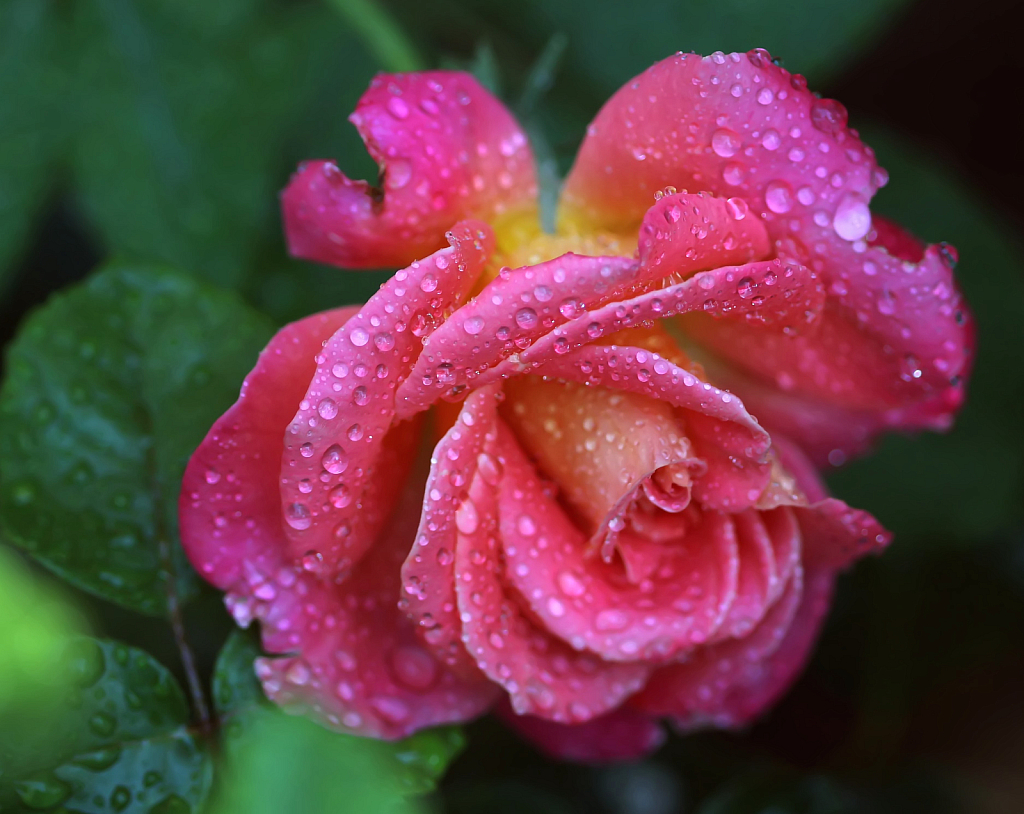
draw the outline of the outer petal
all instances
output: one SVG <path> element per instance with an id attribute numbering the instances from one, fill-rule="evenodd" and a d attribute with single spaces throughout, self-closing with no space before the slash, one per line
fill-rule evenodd
<path id="1" fill-rule="evenodd" d="M 449 233 L 453 245 L 397 273 L 324 345 L 315 374 L 286 433 L 281 476 L 281 495 L 291 555 L 297 559 L 311 552 L 324 560 L 324 574 L 333 575 L 353 565 L 370 544 L 387 516 L 391 501 L 386 486 L 403 482 L 399 472 L 386 470 L 383 465 L 407 466 L 413 457 L 409 436 L 403 458 L 400 449 L 392 459 L 381 458 L 394 422 L 395 388 L 408 371 L 423 339 L 443 317 L 443 311 L 461 300 L 478 275 L 491 250 L 491 232 L 484 224 L 464 223 Z"/>
<path id="2" fill-rule="evenodd" d="M 191 459 L 185 473 L 180 506 L 180 529 L 186 552 L 199 572 L 228 594 L 225 602 L 243 627 L 256 617 L 263 621 L 264 646 L 269 653 L 300 653 L 282 660 L 267 659 L 259 669 L 269 694 L 282 703 L 304 705 L 326 725 L 382 737 L 401 737 L 421 727 L 473 717 L 483 711 L 495 697 L 488 682 L 465 681 L 449 673 L 417 642 L 413 626 L 397 611 L 399 561 L 412 540 L 415 510 L 395 514 L 407 524 L 394 526 L 380 539 L 372 554 L 342 586 L 322 581 L 295 564 L 289 555 L 277 487 L 284 430 L 315 369 L 314 354 L 355 309 L 345 308 L 310 317 L 285 327 L 270 342 L 244 384 L 238 402 L 217 422 Z M 417 502 L 417 488 L 407 494 Z"/>
<path id="3" fill-rule="evenodd" d="M 305 391 L 316 368 L 314 357 L 325 341 L 358 310 L 353 306 L 316 314 L 282 328 L 262 352 L 252 372 L 245 378 L 238 401 L 217 421 L 192 456 L 184 474 L 179 506 L 179 522 L 183 548 L 198 571 L 221 589 L 244 593 L 249 586 L 246 578 L 255 569 L 264 574 L 268 566 L 255 566 L 268 558 L 276 562 L 278 551 L 287 547 L 278 489 L 283 433 Z"/>
<path id="4" fill-rule="evenodd" d="M 655 191 L 669 185 L 743 197 L 765 224 L 778 250 L 821 272 L 831 294 L 824 323 L 845 323 L 860 341 L 845 357 L 853 364 L 874 365 L 875 390 L 886 389 L 889 408 L 919 403 L 933 406 L 921 411 L 940 416 L 927 426 L 939 426 L 959 405 L 970 354 L 970 322 L 952 280 L 948 253 L 932 247 L 919 262 L 904 261 L 884 249 L 888 244 L 905 256 L 906 246 L 881 239 L 870 245 L 871 217 L 867 204 L 884 178 L 870 151 L 846 125 L 846 112 L 837 102 L 813 98 L 803 80 L 773 65 L 765 51 L 743 55 L 678 55 L 657 64 L 613 96 L 594 121 L 563 191 L 564 219 L 571 224 L 581 220 L 608 229 L 639 223 Z M 745 349 L 733 352 L 735 361 L 771 378 L 793 373 L 792 359 L 773 354 L 767 361 Z M 797 381 L 805 396 L 835 401 L 830 382 Z M 735 347 L 736 331 L 715 346 L 723 354 Z M 816 346 L 808 339 L 799 351 L 813 352 Z M 849 379 L 851 372 L 842 368 L 836 373 Z"/>
<path id="5" fill-rule="evenodd" d="M 475 217 L 490 221 L 535 207 L 536 185 L 533 157 L 525 135 L 505 107 L 467 73 L 436 71 L 375 77 L 351 118 L 381 171 L 381 189 L 345 177 L 333 162 L 311 161 L 300 167 L 281 197 L 289 249 L 295 256 L 350 268 L 404 266 L 444 246 L 444 232 L 459 220 Z"/>
<path id="6" fill-rule="evenodd" d="M 338 586 L 318 579 L 293 566 L 284 566 L 277 576 L 279 593 L 261 613 L 264 647 L 271 653 L 299 654 L 258 660 L 256 669 L 268 696 L 278 704 L 313 716 L 330 727 L 363 735 L 389 739 L 404 737 L 424 727 L 469 720 L 485 712 L 497 697 L 496 687 L 479 674 L 464 676 L 450 671 L 423 647 L 411 622 L 398 607 L 401 565 L 414 534 L 423 480 L 411 484 L 394 516 L 394 520 L 345 582 Z"/>
<path id="7" fill-rule="evenodd" d="M 560 724 L 530 715 L 517 715 L 506 703 L 497 707 L 497 713 L 506 723 L 548 756 L 561 760 L 595 764 L 640 758 L 654 751 L 664 742 L 665 732 L 656 720 L 646 715 L 624 707 L 581 724 Z"/>

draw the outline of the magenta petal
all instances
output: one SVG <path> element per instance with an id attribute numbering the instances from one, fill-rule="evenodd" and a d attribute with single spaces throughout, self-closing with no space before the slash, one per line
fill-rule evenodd
<path id="1" fill-rule="evenodd" d="M 375 538 L 404 479 L 402 472 L 413 461 L 415 437 L 406 423 L 394 426 L 395 390 L 408 371 L 423 339 L 441 321 L 445 310 L 461 300 L 474 282 L 490 252 L 492 236 L 487 226 L 470 222 L 458 225 L 449 235 L 453 245 L 397 273 L 350 320 L 327 341 L 317 359 L 317 369 L 286 433 L 280 488 L 290 552 L 296 560 L 310 554 L 323 560 L 323 574 L 334 575 L 353 565 Z"/>
<path id="2" fill-rule="evenodd" d="M 461 524 L 455 563 L 458 606 L 463 625 L 463 641 L 482 672 L 507 690 L 514 711 L 564 723 L 582 723 L 616 708 L 624 699 L 641 688 L 650 670 L 646 664 L 610 664 L 591 654 L 576 651 L 531 620 L 519 606 L 517 596 L 505 585 L 508 577 L 498 538 L 498 499 L 493 488 L 473 493 L 473 515 Z M 505 469 L 499 488 L 503 491 L 517 488 L 516 478 L 509 472 L 509 458 L 501 454 Z M 498 450 L 507 451 L 516 444 L 499 421 Z"/>
<path id="3" fill-rule="evenodd" d="M 192 456 L 185 471 L 179 502 L 179 521 L 182 543 L 189 558 L 201 575 L 222 589 L 244 592 L 246 574 L 262 561 L 275 562 L 287 545 L 278 490 L 278 482 L 284 432 L 316 368 L 314 357 L 328 338 L 358 310 L 353 306 L 320 313 L 283 327 L 271 340 L 243 384 L 238 401 L 217 421 Z"/>
<path id="4" fill-rule="evenodd" d="M 794 332 L 812 322 L 820 312 L 824 299 L 824 292 L 812 271 L 798 264 L 780 259 L 715 269 L 698 274 L 682 282 L 602 306 L 556 328 L 520 353 L 513 363 L 508 362 L 481 376 L 480 381 L 490 381 L 500 376 L 505 377 L 531 363 L 535 364 L 590 343 L 603 336 L 609 336 L 622 329 L 659 319 L 696 311 L 713 318 L 760 325 L 782 323 Z"/>
<path id="5" fill-rule="evenodd" d="M 503 272 L 488 284 L 480 294 L 457 310 L 428 338 L 412 373 L 397 394 L 400 416 L 411 415 L 424 409 L 446 393 L 458 392 L 469 384 L 480 386 L 485 383 L 478 376 L 550 330 L 552 326 L 563 323 L 627 290 L 636 280 L 636 260 L 619 257 L 590 257 L 570 253 L 536 265 Z"/>
<path id="6" fill-rule="evenodd" d="M 534 160 L 525 135 L 506 108 L 467 73 L 437 71 L 376 76 L 350 118 L 381 170 L 380 190 L 347 178 L 332 161 L 311 161 L 301 165 L 281 197 L 288 245 L 294 256 L 349 268 L 402 267 L 443 247 L 445 231 L 461 219 L 478 218 L 489 221 L 534 207 L 536 195 Z"/>
<path id="7" fill-rule="evenodd" d="M 656 750 L 665 741 L 665 732 L 656 719 L 628 708 L 623 707 L 580 724 L 562 724 L 529 715 L 518 715 L 505 702 L 495 709 L 503 721 L 547 755 L 558 760 L 597 764 L 640 758 Z"/>
<path id="8" fill-rule="evenodd" d="M 457 607 L 455 565 L 455 553 L 458 543 L 460 522 L 464 529 L 473 519 L 473 498 L 479 498 L 479 488 L 500 477 L 501 465 L 495 457 L 484 451 L 485 442 L 494 436 L 497 413 L 494 387 L 473 392 L 467 399 L 458 419 L 434 449 L 416 541 L 402 567 L 403 606 L 406 613 L 416 625 L 424 642 L 444 662 L 455 667 L 477 669 L 461 643 L 462 630 Z M 478 471 L 482 483 L 474 484 Z"/>
<path id="9" fill-rule="evenodd" d="M 662 196 L 644 214 L 638 241 L 642 280 L 655 280 L 674 275 L 685 276 L 694 271 L 743 264 L 769 256 L 773 247 L 764 226 L 750 211 L 743 198 L 725 199 L 702 193 L 694 194 L 681 193 Z"/>
<path id="10" fill-rule="evenodd" d="M 683 409 L 687 435 L 693 443 L 696 455 L 707 463 L 707 473 L 693 483 L 693 495 L 705 508 L 738 511 L 754 505 L 769 481 L 771 469 L 766 457 L 770 444 L 769 436 L 748 412 L 741 401 L 731 394 L 718 389 L 656 354 L 638 348 L 600 345 L 588 345 L 563 355 L 557 355 L 531 371 L 539 375 L 556 377 L 593 386 L 603 386 L 648 396 Z"/>
<path id="11" fill-rule="evenodd" d="M 401 564 L 413 538 L 422 486 L 420 481 L 410 485 L 388 528 L 341 586 L 316 578 L 294 565 L 282 565 L 276 576 L 276 594 L 262 593 L 266 603 L 259 608 L 265 650 L 271 653 L 298 654 L 257 660 L 257 673 L 269 698 L 287 709 L 307 714 L 330 727 L 367 736 L 390 739 L 403 738 L 424 727 L 469 720 L 485 712 L 496 699 L 497 689 L 479 673 L 467 676 L 450 671 L 423 646 L 412 624 L 398 606 Z"/>
<path id="12" fill-rule="evenodd" d="M 914 263 L 906 240 L 894 240 L 885 225 L 872 241 L 872 217 L 867 205 L 884 179 L 869 149 L 846 124 L 846 111 L 835 101 L 814 98 L 801 79 L 774 65 L 760 49 L 749 54 L 677 55 L 655 65 L 612 97 L 594 120 L 563 190 L 563 205 L 574 220 L 582 218 L 603 229 L 639 223 L 654 193 L 667 185 L 742 198 L 763 222 L 780 255 L 792 256 L 820 273 L 830 295 L 824 323 L 834 326 L 826 337 L 839 337 L 839 343 L 823 349 L 809 339 L 788 355 L 771 348 L 761 352 L 757 336 L 740 345 L 737 335 L 755 328 L 737 328 L 714 343 L 716 351 L 758 374 L 797 390 L 809 397 L 849 405 L 848 393 L 834 390 L 857 373 L 849 392 L 862 388 L 882 402 L 863 405 L 871 411 L 900 408 L 910 427 L 943 426 L 959 406 L 971 356 L 972 328 L 950 271 L 955 255 L 933 245 Z M 820 376 L 798 376 L 815 365 Z M 836 365 L 834 374 L 821 365 Z"/>
<path id="13" fill-rule="evenodd" d="M 830 576 L 812 583 L 808 592 L 803 584 L 803 571 L 797 569 L 784 594 L 755 629 L 744 638 L 727 640 L 704 648 L 684 663 L 662 667 L 653 674 L 644 691 L 630 699 L 630 706 L 647 714 L 670 717 L 683 729 L 692 729 L 704 726 L 733 727 L 744 724 L 763 711 L 788 687 L 796 673 L 802 667 L 828 607 L 832 581 Z"/>
<path id="14" fill-rule="evenodd" d="M 634 585 L 619 568 L 588 554 L 587 540 L 543 487 L 526 457 L 511 438 L 500 446 L 504 452 L 506 476 L 501 485 L 500 502 L 501 534 L 508 579 L 546 628 L 577 650 L 589 650 L 608 662 L 636 662 L 665 660 L 708 640 L 717 631 L 735 598 L 738 558 L 736 539 L 729 516 L 708 512 L 699 525 L 686 531 L 685 540 L 665 544 L 662 562 L 650 579 Z"/>

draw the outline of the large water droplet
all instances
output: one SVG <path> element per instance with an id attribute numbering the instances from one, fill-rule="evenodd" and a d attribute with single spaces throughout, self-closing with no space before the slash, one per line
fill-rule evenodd
<path id="1" fill-rule="evenodd" d="M 742 142 L 739 136 L 734 132 L 730 130 L 722 128 L 717 130 L 713 133 L 711 142 L 714 153 L 720 157 L 727 158 L 736 154 L 742 146 Z"/>
<path id="2" fill-rule="evenodd" d="M 859 240 L 865 237 L 871 229 L 871 214 L 866 202 L 854 193 L 847 193 L 841 200 L 836 210 L 833 220 L 833 227 L 837 235 L 844 240 L 853 241 Z"/>
<path id="3" fill-rule="evenodd" d="M 324 453 L 321 460 L 322 465 L 330 474 L 340 474 L 345 471 L 348 465 L 348 457 L 343 448 L 337 444 L 332 444 Z"/>
<path id="4" fill-rule="evenodd" d="M 536 311 L 529 307 L 523 307 L 518 310 L 515 315 L 515 320 L 518 326 L 524 330 L 533 328 L 538 323 L 538 317 Z"/>
<path id="5" fill-rule="evenodd" d="M 322 399 L 317 406 L 317 413 L 323 418 L 329 420 L 337 416 L 338 410 L 337 405 L 332 398 L 327 397 Z"/>
<path id="6" fill-rule="evenodd" d="M 786 182 L 777 180 L 769 183 L 766 188 L 765 195 L 765 202 L 768 209 L 777 214 L 783 214 L 789 211 L 793 205 L 793 196 L 791 188 Z"/>
<path id="7" fill-rule="evenodd" d="M 292 503 L 287 508 L 285 512 L 285 519 L 289 526 L 297 530 L 305 530 L 311 526 L 312 520 L 308 507 L 300 503 Z"/>

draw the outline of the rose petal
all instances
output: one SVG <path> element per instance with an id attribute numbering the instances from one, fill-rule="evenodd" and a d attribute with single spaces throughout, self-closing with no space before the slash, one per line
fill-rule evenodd
<path id="1" fill-rule="evenodd" d="M 530 211 L 535 207 L 536 183 L 533 156 L 525 135 L 506 108 L 467 73 L 443 71 L 377 75 L 350 118 L 381 170 L 381 190 L 347 178 L 332 161 L 313 161 L 302 164 L 281 196 L 288 246 L 294 256 L 349 268 L 402 267 L 444 246 L 444 232 L 461 219 L 476 218 L 490 221 Z"/>
<path id="2" fill-rule="evenodd" d="M 623 700 L 642 687 L 650 668 L 643 664 L 608 664 L 590 653 L 578 653 L 525 616 L 507 585 L 498 539 L 498 500 L 492 488 L 473 494 L 476 524 L 460 531 L 455 563 L 457 596 L 465 646 L 485 674 L 508 691 L 514 711 L 564 723 L 584 722 L 616 708 Z M 518 487 L 514 475 L 510 475 L 508 461 L 505 457 L 501 489 Z M 508 433 L 499 422 L 499 449 L 506 449 Z"/>
<path id="3" fill-rule="evenodd" d="M 548 756 L 558 760 L 597 764 L 640 758 L 655 751 L 665 740 L 664 730 L 654 718 L 623 707 L 584 723 L 565 725 L 529 715 L 517 715 L 508 704 L 502 703 L 496 711 L 503 721 Z"/>
<path id="4" fill-rule="evenodd" d="M 648 396 L 682 408 L 687 436 L 693 444 L 696 456 L 704 460 L 708 467 L 707 473 L 693 483 L 693 496 L 707 508 L 735 511 L 754 505 L 769 482 L 772 469 L 766 457 L 770 442 L 768 435 L 749 414 L 739 399 L 702 381 L 698 377 L 656 354 L 640 348 L 599 345 L 589 345 L 549 360 L 530 372 L 595 386 L 603 386 Z"/>
<path id="5" fill-rule="evenodd" d="M 509 580 L 547 630 L 579 650 L 587 649 L 609 662 L 647 662 L 667 659 L 708 640 L 722 623 L 735 597 L 738 562 L 736 539 L 729 517 L 711 512 L 687 529 L 685 538 L 665 546 L 663 561 L 651 580 L 638 585 L 631 583 L 621 568 L 589 555 L 587 541 L 551 496 L 547 495 L 528 461 L 512 437 L 498 433 L 506 470 L 500 493 L 501 540 Z"/>
<path id="6" fill-rule="evenodd" d="M 797 568 L 782 597 L 748 636 L 711 645 L 700 650 L 684 663 L 662 667 L 653 673 L 645 689 L 630 700 L 629 706 L 647 714 L 670 717 L 685 731 L 710 726 L 727 728 L 742 725 L 761 712 L 788 687 L 794 675 L 802 666 L 828 606 L 832 578 L 810 583 L 806 596 L 802 570 Z M 814 593 L 826 589 L 824 595 Z"/>
<path id="7" fill-rule="evenodd" d="M 458 420 L 449 430 L 434 450 L 415 544 L 402 567 L 403 603 L 405 612 L 418 627 L 421 637 L 438 658 L 455 668 L 477 670 L 461 642 L 462 631 L 458 613 L 455 586 L 455 550 L 458 543 L 458 524 L 465 526 L 474 520 L 471 487 L 478 473 L 485 484 L 489 481 L 493 484 L 501 475 L 501 465 L 495 457 L 483 450 L 488 433 L 493 435 L 497 417 L 494 387 L 472 392 L 463 406 Z M 463 507 L 463 500 L 468 494 L 470 502 Z"/>
<path id="8" fill-rule="evenodd" d="M 478 380 L 479 374 L 546 333 L 555 325 L 565 322 L 593 305 L 607 301 L 634 283 L 637 267 L 636 260 L 619 257 L 594 257 L 566 254 L 549 261 L 511 271 L 504 271 L 486 286 L 480 294 L 457 310 L 428 338 L 411 374 L 397 394 L 400 416 L 412 415 L 424 409 L 447 392 L 457 393 L 467 385 L 481 386 L 486 382 Z"/>
<path id="9" fill-rule="evenodd" d="M 184 549 L 197 570 L 218 587 L 244 592 L 246 572 L 267 557 L 274 557 L 287 544 L 278 490 L 283 434 L 316 368 L 314 357 L 326 340 L 359 309 L 352 306 L 316 314 L 284 327 L 271 339 L 242 385 L 239 399 L 214 425 L 190 459 L 184 475 L 179 502 L 179 526 Z"/>
<path id="10" fill-rule="evenodd" d="M 383 469 L 382 449 L 394 423 L 394 401 L 397 384 L 407 373 L 422 341 L 451 305 L 460 301 L 476 278 L 493 246 L 490 229 L 481 223 L 462 223 L 450 232 L 451 247 L 396 273 L 325 345 L 319 357 L 317 370 L 286 433 L 280 488 L 291 554 L 297 559 L 312 552 L 322 558 L 327 576 L 340 572 L 358 560 L 387 518 L 390 504 L 402 482 L 401 465 L 408 465 L 414 456 L 409 448 L 393 460 L 399 471 Z M 415 436 L 409 435 L 406 442 L 415 443 Z"/>
<path id="11" fill-rule="evenodd" d="M 853 377 L 875 397 L 885 394 L 889 408 L 921 403 L 936 424 L 952 415 L 962 400 L 962 381 L 970 364 L 972 341 L 970 319 L 953 282 L 949 252 L 930 246 L 919 263 L 907 262 L 865 242 L 873 225 L 867 205 L 884 178 L 868 149 L 846 125 L 845 109 L 834 101 L 814 98 L 801 79 L 772 64 L 763 50 L 744 55 L 678 55 L 658 63 L 613 96 L 594 120 L 563 190 L 564 220 L 574 225 L 582 220 L 598 228 L 622 228 L 639 222 L 656 191 L 668 185 L 742 197 L 763 221 L 780 254 L 793 257 L 821 273 L 831 298 L 823 322 L 833 327 L 822 338 L 846 337 L 853 344 L 844 354 L 839 341 L 823 347 L 805 337 L 791 354 L 754 352 L 766 331 L 722 323 L 706 326 L 704 342 L 727 326 L 731 332 L 713 342 L 718 352 L 772 380 L 784 375 L 796 377 L 800 362 L 817 369 L 820 377 L 797 378 L 792 384 L 808 395 L 834 401 L 847 398 L 831 387 Z M 756 335 L 741 346 L 736 339 L 742 332 Z"/>
<path id="12" fill-rule="evenodd" d="M 287 709 L 309 715 L 331 728 L 377 738 L 398 739 L 425 727 L 470 720 L 486 711 L 496 699 L 498 689 L 483 676 L 458 674 L 444 667 L 421 643 L 411 621 L 398 609 L 401 565 L 413 538 L 423 480 L 414 479 L 386 530 L 341 586 L 316 578 L 293 565 L 282 565 L 277 578 L 277 594 L 257 612 L 262 624 L 264 648 L 271 653 L 299 654 L 257 660 L 257 673 L 269 698 Z"/>

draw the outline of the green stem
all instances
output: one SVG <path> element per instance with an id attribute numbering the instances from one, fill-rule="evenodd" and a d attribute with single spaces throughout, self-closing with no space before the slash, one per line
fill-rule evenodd
<path id="1" fill-rule="evenodd" d="M 329 0 L 330 4 L 349 22 L 384 70 L 394 72 L 403 72 L 421 70 L 425 67 L 425 63 L 412 43 L 387 12 L 377 0 Z"/>

